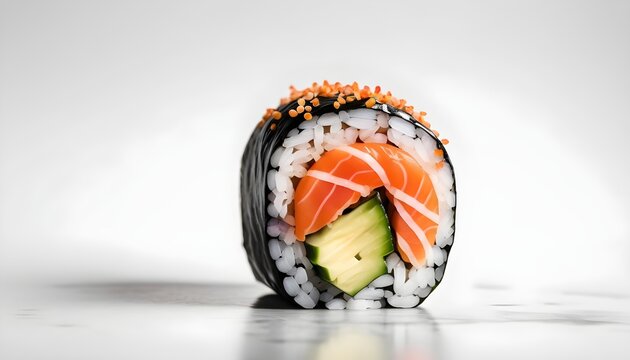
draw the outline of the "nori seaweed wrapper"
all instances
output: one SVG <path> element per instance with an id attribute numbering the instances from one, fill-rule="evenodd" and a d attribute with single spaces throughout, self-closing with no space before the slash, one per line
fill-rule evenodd
<path id="1" fill-rule="evenodd" d="M 266 233 L 267 224 L 271 217 L 267 214 L 267 195 L 269 191 L 266 179 L 267 174 L 271 169 L 270 159 L 275 150 L 281 146 L 289 131 L 296 128 L 304 120 L 301 115 L 292 119 L 288 114 L 288 110 L 296 108 L 298 102 L 294 101 L 281 106 L 277 109 L 282 115 L 280 120 L 269 119 L 255 128 L 250 137 L 243 154 L 241 162 L 241 200 L 241 208 L 243 239 L 243 244 L 247 254 L 248 260 L 256 279 L 293 303 L 292 298 L 285 292 L 282 281 L 286 275 L 279 271 L 269 253 L 268 242 L 270 238 Z M 383 111 L 390 114 L 399 116 L 417 127 L 421 128 L 435 139 L 438 147 L 444 151 L 444 160 L 453 168 L 449 157 L 440 140 L 428 129 L 405 112 L 386 104 L 378 103 L 370 109 Z M 341 105 L 339 109 L 335 109 L 333 104 L 337 98 L 332 97 L 328 98 L 320 97 L 320 105 L 313 108 L 311 112 L 313 116 L 318 116 L 326 113 L 359 108 L 365 108 L 365 101 L 354 101 Z M 450 253 L 451 244 L 444 248 Z M 456 193 L 454 178 L 453 188 Z M 271 128 L 274 123 L 276 128 Z M 435 288 L 439 284 L 437 280 Z"/>

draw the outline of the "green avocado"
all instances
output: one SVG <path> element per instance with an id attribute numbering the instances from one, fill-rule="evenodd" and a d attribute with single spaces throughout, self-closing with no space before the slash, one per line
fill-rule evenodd
<path id="1" fill-rule="evenodd" d="M 347 214 L 343 215 L 323 229 L 307 237 L 305 243 L 308 258 L 314 266 L 319 276 L 352 297 L 376 278 L 388 272 L 383 258 L 394 251 L 392 235 L 387 216 L 378 196 L 374 196 Z"/>

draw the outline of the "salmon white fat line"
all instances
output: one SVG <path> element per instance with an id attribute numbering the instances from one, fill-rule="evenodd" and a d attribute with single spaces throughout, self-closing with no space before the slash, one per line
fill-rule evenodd
<path id="1" fill-rule="evenodd" d="M 324 207 L 324 206 L 326 203 L 334 193 L 336 188 L 339 185 L 334 185 L 323 200 L 320 205 L 312 219 L 311 223 L 310 223 L 309 227 L 313 225 L 315 222 L 318 216 Z"/>
<path id="2" fill-rule="evenodd" d="M 375 173 L 388 191 L 394 198 L 393 204 L 402 219 L 420 242 L 425 254 L 425 259 L 418 259 L 411 250 L 407 240 L 398 234 L 402 240 L 400 244 L 403 252 L 407 253 L 412 263 L 416 266 L 421 266 L 422 260 L 426 260 L 426 265 L 431 266 L 435 263 L 431 245 L 425 231 L 438 226 L 431 226 L 423 231 L 418 224 L 416 224 L 411 215 L 401 204 L 406 204 L 437 225 L 439 221 L 439 215 L 427 208 L 426 203 L 431 196 L 432 188 L 423 203 L 416 199 L 428 175 L 423 175 L 415 195 L 413 197 L 392 185 L 385 170 L 378 161 L 368 151 L 364 152 L 350 146 L 343 146 L 336 149 L 349 155 L 339 161 L 331 171 L 323 171 L 310 169 L 305 176 L 334 185 L 320 204 L 309 227 L 312 226 L 321 209 L 338 186 L 351 190 L 360 194 L 364 197 L 370 194 L 371 187 L 352 181 L 357 175 L 368 173 Z M 362 160 L 371 170 L 358 171 L 349 178 L 344 178 L 331 174 L 352 157 Z M 403 189 L 407 186 L 407 174 L 399 163 L 404 177 Z M 315 188 L 314 183 L 307 195 Z M 395 155 L 387 153 L 391 156 Z"/>
<path id="3" fill-rule="evenodd" d="M 413 232 L 420 241 L 425 251 L 425 257 L 427 266 L 431 267 L 434 263 L 433 258 L 432 248 L 427 237 L 425 233 L 413 220 L 411 216 L 396 198 L 393 202 L 396 209 L 401 217 L 407 224 L 411 228 Z M 408 253 L 410 260 L 414 259 L 414 266 L 420 267 L 421 265 L 412 253 Z"/>
<path id="4" fill-rule="evenodd" d="M 348 179 L 341 178 L 326 172 L 321 171 L 317 170 L 309 170 L 306 175 L 322 181 L 328 182 L 332 184 L 341 186 L 347 188 L 356 192 L 360 193 L 362 197 L 367 197 L 370 193 L 370 187 L 366 185 L 362 185 L 352 181 L 352 178 Z M 363 171 L 355 174 L 353 177 L 359 174 L 363 174 L 369 171 Z"/>
<path id="5" fill-rule="evenodd" d="M 347 157 L 338 162 L 336 166 L 330 171 L 333 172 L 353 156 L 349 155 Z M 311 193 L 315 188 L 313 185 L 308 192 L 298 203 L 301 203 L 299 202 L 303 201 L 311 195 Z M 322 202 L 322 204 L 320 204 L 320 209 L 318 209 L 317 213 L 319 213 L 319 212 L 325 203 L 326 202 Z M 309 172 L 312 172 L 314 170 L 309 170 Z M 308 176 L 308 171 L 307 174 Z"/>
<path id="6" fill-rule="evenodd" d="M 359 150 L 349 146 L 344 146 L 336 149 L 345 152 L 361 160 L 371 167 L 381 180 L 388 191 L 396 198 L 407 204 L 426 217 L 435 223 L 439 223 L 439 215 L 436 213 L 430 210 L 423 204 L 399 189 L 393 187 L 385 171 L 375 158 L 368 153 Z M 424 182 L 424 176 L 422 180 Z"/>
<path id="7" fill-rule="evenodd" d="M 358 175 L 369 173 L 371 170 L 360 171 L 351 176 L 349 179 L 344 179 L 330 174 L 326 172 L 315 170 L 309 170 L 306 175 L 314 178 L 318 180 L 327 182 L 335 185 L 330 191 L 324 200 L 320 205 L 312 221 L 309 225 L 309 227 L 313 225 L 322 208 L 325 206 L 326 202 L 334 192 L 336 186 L 345 187 L 360 193 L 362 197 L 368 196 L 370 192 L 370 188 L 356 183 L 352 181 Z M 350 154 L 349 156 L 337 164 L 333 171 L 337 169 L 340 165 L 352 157 Z M 352 198 L 341 208 L 344 209 L 352 204 L 353 200 Z M 305 198 L 308 197 L 315 187 L 313 185 Z"/>

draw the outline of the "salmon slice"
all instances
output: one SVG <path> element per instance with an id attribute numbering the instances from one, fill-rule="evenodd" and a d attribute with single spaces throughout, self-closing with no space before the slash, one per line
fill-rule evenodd
<path id="1" fill-rule="evenodd" d="M 335 220 L 346 209 L 377 188 L 384 186 L 391 203 L 389 214 L 391 225 L 397 236 L 397 247 L 404 260 L 416 266 L 420 266 L 425 263 L 432 265 L 431 247 L 435 244 L 435 239 L 439 217 L 438 200 L 430 178 L 414 158 L 404 151 L 389 144 L 365 143 L 359 143 L 332 150 L 324 154 L 308 171 L 297 187 L 295 194 L 295 234 L 297 239 L 303 241 L 307 235 L 318 231 Z"/>

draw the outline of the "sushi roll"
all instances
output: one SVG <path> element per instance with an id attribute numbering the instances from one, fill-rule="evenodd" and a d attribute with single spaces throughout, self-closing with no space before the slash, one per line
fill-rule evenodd
<path id="1" fill-rule="evenodd" d="M 355 309 L 373 309 L 385 307 L 409 308 L 420 305 L 442 280 L 454 238 L 455 226 L 456 191 L 453 167 L 445 148 L 448 143 L 425 119 L 426 114 L 380 88 L 323 81 L 301 90 L 291 87 L 289 96 L 280 100 L 278 108 L 269 108 L 253 131 L 244 151 L 241 166 L 241 206 L 244 247 L 256 279 L 302 308 Z"/>

